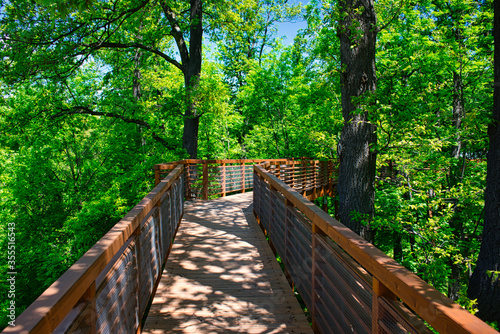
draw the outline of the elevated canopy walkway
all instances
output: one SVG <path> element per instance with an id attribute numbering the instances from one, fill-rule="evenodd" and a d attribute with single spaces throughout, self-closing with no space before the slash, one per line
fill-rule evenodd
<path id="1" fill-rule="evenodd" d="M 186 160 L 155 166 L 157 186 L 80 259 L 16 319 L 16 326 L 5 328 L 5 333 L 301 333 L 432 333 L 431 328 L 440 333 L 498 333 L 489 326 L 457 305 L 348 229 L 308 200 L 335 193 L 334 163 L 309 160 Z M 310 327 L 288 283 L 292 284 L 303 300 L 310 314 Z M 270 248 L 278 254 L 284 267 L 284 276 Z M 198 198 L 204 201 L 184 201 Z"/>
<path id="2" fill-rule="evenodd" d="M 186 205 L 184 216 L 145 323 L 142 333 L 313 333 L 297 300 L 290 291 L 289 285 L 253 215 L 252 208 L 253 193 L 245 193 L 201 202 L 192 202 Z"/>

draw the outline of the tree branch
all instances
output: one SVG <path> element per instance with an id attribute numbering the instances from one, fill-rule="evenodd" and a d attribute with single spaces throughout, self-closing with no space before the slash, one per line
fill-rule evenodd
<path id="1" fill-rule="evenodd" d="M 378 27 L 378 32 L 379 32 L 387 28 L 397 16 L 399 16 L 403 7 L 404 1 L 402 0 L 400 2 L 400 6 L 397 10 L 396 12 L 390 20 L 383 26 L 379 28 Z"/>
<path id="2" fill-rule="evenodd" d="M 153 53 L 159 56 L 178 68 L 182 71 L 184 71 L 184 66 L 178 62 L 174 59 L 160 51 L 152 48 L 152 47 L 144 45 L 140 43 L 134 42 L 136 43 L 124 43 L 104 42 L 99 43 L 95 43 L 88 45 L 83 46 L 88 46 L 94 49 L 107 48 L 118 48 L 116 49 L 125 48 L 139 48 Z"/>
<path id="3" fill-rule="evenodd" d="M 51 119 L 55 119 L 61 117 L 69 115 L 81 114 L 86 115 L 103 116 L 112 118 L 119 119 L 127 123 L 136 124 L 147 129 L 151 129 L 151 125 L 143 120 L 129 118 L 115 113 L 110 113 L 94 111 L 87 107 L 81 106 L 69 108 L 60 108 L 60 112 L 50 117 Z M 175 150 L 176 146 L 169 143 L 164 139 L 160 137 L 155 133 L 153 131 L 152 135 L 153 139 L 154 139 L 160 143 L 165 147 L 170 150 Z"/>
<path id="4" fill-rule="evenodd" d="M 175 13 L 167 4 L 165 0 L 159 0 L 160 4 L 166 17 L 171 25 L 171 34 L 174 38 L 176 42 L 183 64 L 187 65 L 189 61 L 189 53 L 185 42 L 184 37 Z"/>

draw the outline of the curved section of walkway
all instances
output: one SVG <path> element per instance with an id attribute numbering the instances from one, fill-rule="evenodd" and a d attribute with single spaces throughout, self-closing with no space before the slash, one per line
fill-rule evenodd
<path id="1" fill-rule="evenodd" d="M 245 193 L 207 201 L 186 202 L 185 213 L 142 333 L 313 333 L 307 321 L 251 211 L 252 193 Z"/>

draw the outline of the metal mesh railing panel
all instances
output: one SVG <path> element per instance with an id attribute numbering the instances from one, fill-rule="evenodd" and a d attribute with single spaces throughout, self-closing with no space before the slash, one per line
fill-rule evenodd
<path id="1" fill-rule="evenodd" d="M 187 191 L 191 197 L 195 198 L 202 197 L 203 183 L 203 164 L 195 164 L 193 165 L 189 165 L 187 169 L 188 176 L 188 187 Z"/>
<path id="2" fill-rule="evenodd" d="M 184 190 L 185 182 L 183 177 L 181 177 L 174 182 L 170 191 L 171 193 L 171 208 L 170 212 L 171 216 L 171 222 L 172 224 L 171 226 L 172 236 L 177 228 L 180 221 L 183 210 L 184 200 Z"/>
<path id="3" fill-rule="evenodd" d="M 54 334 L 68 333 L 89 334 L 95 334 L 95 308 L 92 303 L 86 303 L 83 309 L 73 321 L 70 326 L 66 329 L 67 328 L 57 328 L 54 332 Z"/>
<path id="4" fill-rule="evenodd" d="M 270 219 L 268 233 L 278 253 L 283 256 L 285 253 L 285 215 L 286 217 L 284 199 L 278 192 L 274 191 L 270 191 L 269 195 L 270 195 L 271 212 L 269 217 Z"/>
<path id="5" fill-rule="evenodd" d="M 162 259 L 164 259 L 171 243 L 173 236 L 174 231 L 172 229 L 173 221 L 171 205 L 172 199 L 171 191 L 170 190 L 165 193 L 163 197 L 161 206 L 160 207 L 161 233 L 162 255 Z"/>
<path id="6" fill-rule="evenodd" d="M 255 208 L 260 218 L 260 222 L 266 231 L 269 231 L 270 201 L 270 190 L 266 182 L 257 177 L 254 181 L 254 196 L 257 200 L 257 203 L 254 203 Z"/>
<path id="7" fill-rule="evenodd" d="M 381 334 L 385 333 L 390 334 L 394 333 L 399 334 L 407 333 L 416 334 L 423 332 L 418 330 L 409 322 L 405 319 L 395 310 L 393 308 L 386 299 L 382 297 L 378 297 L 377 300 L 379 307 L 379 318 L 378 322 Z M 415 315 L 414 322 L 417 323 L 418 327 L 422 329 L 427 330 L 427 328 L 423 321 L 419 320 Z"/>
<path id="8" fill-rule="evenodd" d="M 97 333 L 130 333 L 136 331 L 139 325 L 140 317 L 138 311 L 138 301 L 136 293 L 138 285 L 137 278 L 136 253 L 136 247 L 135 243 L 131 243 L 116 263 L 108 276 L 101 285 L 97 292 L 96 297 Z"/>
<path id="9" fill-rule="evenodd" d="M 141 313 L 145 310 L 149 301 L 149 297 L 153 290 L 154 283 L 160 272 L 161 264 L 158 252 L 158 247 L 156 241 L 156 236 L 154 228 L 154 219 L 152 215 L 143 225 L 141 229 L 141 233 L 139 237 L 139 252 L 140 262 L 139 283 L 140 281 L 139 290 L 139 300 Z"/>
<path id="10" fill-rule="evenodd" d="M 285 265 L 297 289 L 308 307 L 310 308 L 312 304 L 312 295 L 311 297 L 312 285 L 311 275 L 312 269 L 312 233 L 310 223 L 305 219 L 299 211 L 291 207 L 287 207 L 287 223 L 286 248 Z"/>
<path id="11" fill-rule="evenodd" d="M 243 171 L 241 166 L 225 166 L 225 186 L 226 192 L 238 191 L 242 189 L 243 179 Z"/>
<path id="12" fill-rule="evenodd" d="M 371 317 L 372 311 L 371 307 L 372 293 L 370 285 L 344 262 L 335 249 L 329 246 L 327 242 L 317 235 L 315 235 L 315 292 L 318 297 L 316 300 L 316 314 L 320 314 L 328 323 L 335 323 L 336 327 L 333 332 L 340 333 L 371 333 Z"/>

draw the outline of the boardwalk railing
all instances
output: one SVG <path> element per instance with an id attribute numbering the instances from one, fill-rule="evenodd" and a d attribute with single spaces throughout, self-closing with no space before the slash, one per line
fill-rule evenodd
<path id="1" fill-rule="evenodd" d="M 196 160 L 192 159 L 154 165 L 156 184 L 160 181 L 162 177 L 179 165 L 185 165 L 186 185 L 186 199 L 207 199 L 211 196 L 216 195 L 224 196 L 229 193 L 242 192 L 253 188 L 253 165 L 264 162 L 269 162 L 269 170 L 282 180 L 309 198 L 315 198 L 325 193 L 332 194 L 334 183 L 332 176 L 336 165 L 335 161 L 280 159 L 265 160 L 259 159 L 225 160 Z"/>
<path id="2" fill-rule="evenodd" d="M 159 281 L 163 266 L 168 256 L 172 242 L 183 213 L 184 175 L 184 165 L 178 165 L 135 207 L 55 282 L 15 320 L 16 327 L 7 327 L 4 333 L 65 333 L 69 332 L 86 333 L 135 333 L 141 331 L 141 322 Z"/>
<path id="3" fill-rule="evenodd" d="M 288 185 L 275 175 L 270 163 L 254 166 L 254 213 L 286 267 L 287 274 L 301 295 L 311 313 L 314 330 L 319 333 L 431 333 L 425 322 L 441 333 L 497 333 L 494 329 L 447 298 L 428 284 L 390 258 L 303 197 L 299 192 Z"/>

